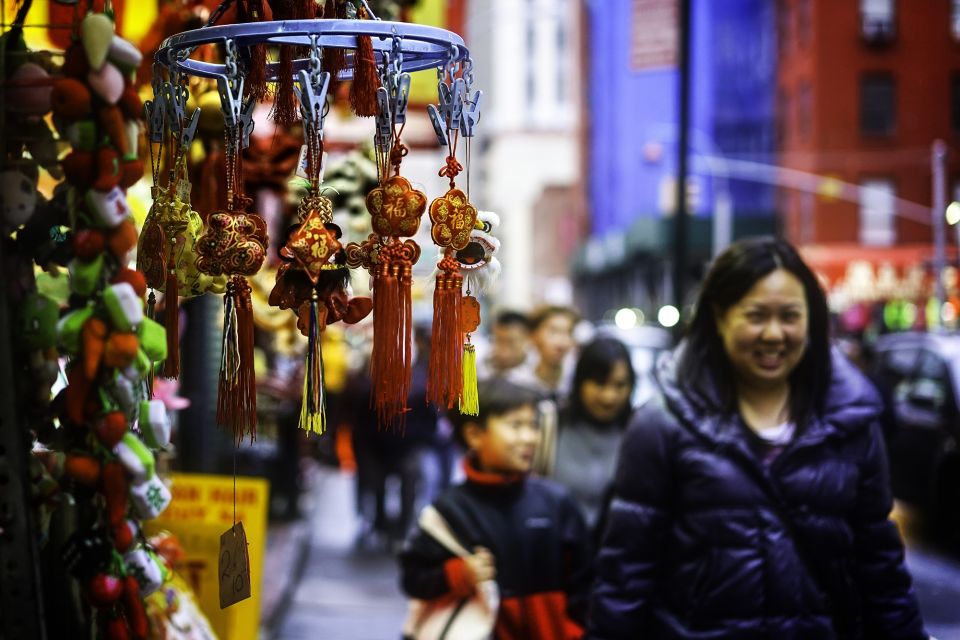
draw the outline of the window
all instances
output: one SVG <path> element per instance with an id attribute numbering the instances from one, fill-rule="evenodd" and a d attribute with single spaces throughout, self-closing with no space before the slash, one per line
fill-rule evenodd
<path id="1" fill-rule="evenodd" d="M 876 246 L 892 246 L 896 240 L 895 225 L 895 188 L 892 180 L 885 178 L 873 178 L 862 181 L 860 187 L 860 240 L 862 244 Z"/>
<path id="2" fill-rule="evenodd" d="M 888 73 L 868 73 L 861 76 L 860 83 L 860 124 L 861 132 L 866 135 L 891 135 L 894 131 L 896 123 L 895 105 L 896 101 L 894 77 Z"/>
<path id="3" fill-rule="evenodd" d="M 787 140 L 789 128 L 788 115 L 790 112 L 790 100 L 789 96 L 785 90 L 781 88 L 778 93 L 776 117 L 777 139 L 779 144 L 784 144 Z"/>
<path id="4" fill-rule="evenodd" d="M 812 107 L 812 101 L 811 88 L 808 82 L 802 80 L 799 85 L 797 97 L 797 129 L 800 140 L 809 140 L 811 129 Z"/>
<path id="5" fill-rule="evenodd" d="M 811 12 L 810 0 L 798 0 L 797 9 L 797 42 L 800 47 L 805 47 L 808 43 L 810 32 Z"/>
<path id="6" fill-rule="evenodd" d="M 960 40 L 960 0 L 951 0 L 951 13 L 950 17 L 951 31 L 952 35 L 955 40 Z"/>
<path id="7" fill-rule="evenodd" d="M 870 42 L 890 42 L 895 34 L 894 22 L 895 18 L 895 11 L 894 0 L 860 0 L 861 31 L 863 38 Z"/>
<path id="8" fill-rule="evenodd" d="M 951 118 L 952 130 L 956 133 L 960 133 L 960 73 L 954 72 L 951 77 Z"/>

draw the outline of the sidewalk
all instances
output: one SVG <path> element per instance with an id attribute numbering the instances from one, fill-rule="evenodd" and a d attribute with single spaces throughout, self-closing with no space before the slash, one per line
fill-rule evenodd
<path id="1" fill-rule="evenodd" d="M 277 601 L 268 620 L 266 610 L 261 637 L 270 640 L 306 640 L 321 637 L 333 640 L 389 640 L 399 638 L 407 602 L 398 588 L 396 562 L 392 555 L 353 552 L 353 542 L 358 526 L 354 508 L 354 477 L 326 467 L 319 467 L 309 480 L 309 502 L 306 506 L 307 519 L 290 526 L 287 531 L 271 528 L 270 537 L 277 536 L 277 563 L 272 562 L 270 547 L 274 547 L 274 540 L 268 541 L 268 561 L 264 577 L 264 600 L 271 598 Z M 285 584 L 290 590 L 285 595 L 275 591 L 283 591 Z M 280 541 L 279 536 L 287 536 L 286 542 Z"/>

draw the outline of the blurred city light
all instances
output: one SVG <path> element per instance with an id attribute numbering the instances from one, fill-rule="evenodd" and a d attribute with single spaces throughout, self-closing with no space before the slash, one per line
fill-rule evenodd
<path id="1" fill-rule="evenodd" d="M 954 304 L 948 301 L 942 305 L 941 314 L 941 319 L 944 324 L 948 324 L 953 322 L 957 319 L 958 311 Z"/>
<path id="2" fill-rule="evenodd" d="M 614 318 L 614 321 L 617 327 L 622 330 L 628 330 L 634 328 L 637 324 L 637 316 L 634 310 L 630 308 L 620 308 L 617 312 Z"/>
<path id="3" fill-rule="evenodd" d="M 680 316 L 678 309 L 671 305 L 664 305 L 658 312 L 658 321 L 663 327 L 670 328 L 674 326 L 679 322 Z"/>
<path id="4" fill-rule="evenodd" d="M 952 201 L 946 208 L 946 220 L 949 225 L 955 225 L 960 223 L 960 202 L 956 201 Z"/>

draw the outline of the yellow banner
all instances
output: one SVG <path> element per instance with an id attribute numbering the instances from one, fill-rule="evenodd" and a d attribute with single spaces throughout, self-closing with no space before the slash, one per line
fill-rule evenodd
<path id="1" fill-rule="evenodd" d="M 259 631 L 261 582 L 267 531 L 268 482 L 260 478 L 236 477 L 236 521 L 242 521 L 247 535 L 251 575 L 251 597 L 223 610 L 219 608 L 219 593 L 217 569 L 220 535 L 234 524 L 234 477 L 230 476 L 174 473 L 170 475 L 173 500 L 165 512 L 157 519 L 146 523 L 147 534 L 151 535 L 161 530 L 167 530 L 175 534 L 181 542 L 186 555 L 183 562 L 177 569 L 193 589 L 201 608 L 220 638 L 232 640 L 256 640 Z"/>

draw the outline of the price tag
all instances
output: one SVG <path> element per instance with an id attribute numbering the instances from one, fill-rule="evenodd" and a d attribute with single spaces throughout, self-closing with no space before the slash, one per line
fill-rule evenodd
<path id="1" fill-rule="evenodd" d="M 218 567 L 220 604 L 221 610 L 251 596 L 249 559 L 247 547 L 247 541 L 242 522 L 239 522 L 221 535 Z"/>
<path id="2" fill-rule="evenodd" d="M 302 145 L 295 173 L 295 175 L 309 181 L 310 177 L 308 172 L 309 154 L 307 145 Z M 319 182 L 323 181 L 328 154 L 325 150 L 321 155 L 319 177 Z"/>

